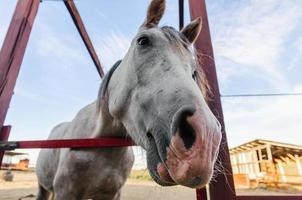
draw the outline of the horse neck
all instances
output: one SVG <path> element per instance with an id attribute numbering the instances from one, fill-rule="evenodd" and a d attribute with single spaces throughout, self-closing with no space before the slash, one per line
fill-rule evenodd
<path id="1" fill-rule="evenodd" d="M 104 137 L 125 137 L 127 134 L 125 128 L 116 120 L 109 114 L 108 103 L 107 101 L 100 104 L 101 105 L 96 104 L 96 106 L 100 106 L 98 109 L 97 107 L 95 108 L 100 110 L 97 112 L 95 119 L 95 127 L 94 131 L 92 135 L 93 138 Z"/>

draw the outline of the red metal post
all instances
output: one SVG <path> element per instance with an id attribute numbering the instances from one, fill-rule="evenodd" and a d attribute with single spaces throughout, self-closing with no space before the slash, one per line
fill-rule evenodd
<path id="1" fill-rule="evenodd" d="M 222 163 L 224 172 L 215 177 L 215 181 L 211 182 L 209 187 L 210 199 L 213 200 L 235 200 L 236 196 L 234 186 L 232 171 L 229 155 L 229 152 L 225 130 L 222 108 L 220 99 L 220 95 L 216 71 L 210 33 L 207 14 L 205 0 L 189 0 L 189 4 L 191 17 L 192 20 L 196 18 L 201 16 L 203 20 L 203 26 L 200 34 L 195 44 L 196 49 L 198 53 L 198 57 L 200 66 L 204 71 L 209 83 L 212 93 L 211 97 L 211 101 L 209 101 L 209 107 L 220 122 L 222 126 L 222 141 L 220 147 L 219 156 L 219 160 L 216 164 Z M 197 191 L 197 196 L 198 200 L 207 200 L 205 189 Z"/>
<path id="2" fill-rule="evenodd" d="M 66 0 L 68 1 L 64 1 L 64 3 L 71 16 L 74 23 L 90 55 L 93 61 L 100 76 L 101 77 L 105 76 L 104 75 L 104 72 L 100 62 L 94 48 L 92 43 L 86 30 L 83 22 L 77 9 L 75 4 L 74 4 L 73 0 Z"/>
<path id="3" fill-rule="evenodd" d="M 19 0 L 18 2 L 12 19 L 0 52 L 0 127 L 2 127 L 5 119 L 11 98 L 13 94 L 13 91 L 19 71 L 22 62 L 26 47 L 32 27 L 39 6 L 40 0 Z"/>
<path id="4" fill-rule="evenodd" d="M 204 189 L 196 189 L 196 199 L 199 200 L 207 200 L 207 193 L 206 188 L 202 188 Z"/>
<path id="5" fill-rule="evenodd" d="M 184 24 L 184 0 L 179 0 L 179 4 L 178 2 L 179 8 L 179 30 L 181 30 L 183 28 Z"/>
<path id="6" fill-rule="evenodd" d="M 4 126 L 1 128 L 0 135 L 0 141 L 6 141 L 8 140 L 11 128 L 11 126 Z M 1 168 L 2 162 L 4 154 L 4 151 L 0 151 L 0 170 Z"/>
<path id="7" fill-rule="evenodd" d="M 0 126 L 1 130 L 0 135 L 0 141 L 8 137 L 9 130 L 3 126 L 5 119 L 9 106 L 13 93 L 14 88 L 23 58 L 27 44 L 33 24 L 36 15 L 39 7 L 40 0 L 19 0 L 18 2 L 13 16 L 3 44 L 2 48 L 0 52 Z"/>
<path id="8" fill-rule="evenodd" d="M 297 196 L 291 195 L 293 196 L 237 196 L 236 200 L 301 200 L 302 198 L 301 196 Z"/>

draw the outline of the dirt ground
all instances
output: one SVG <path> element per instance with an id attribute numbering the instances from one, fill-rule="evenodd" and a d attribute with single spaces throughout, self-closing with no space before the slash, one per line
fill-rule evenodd
<path id="1" fill-rule="evenodd" d="M 153 182 L 152 181 L 142 180 L 128 179 L 126 184 L 123 189 L 122 194 L 122 200 L 185 200 L 196 200 L 195 190 L 179 186 L 173 187 L 161 187 Z M 5 182 L 0 179 L 0 200 L 17 200 L 21 198 L 28 195 L 33 195 L 30 197 L 21 199 L 28 200 L 34 200 L 37 189 L 37 180 L 34 172 L 26 172 L 14 171 L 14 182 Z M 269 191 L 261 189 L 248 189 L 246 190 L 237 190 L 236 193 L 240 195 L 289 195 L 288 193 L 277 191 Z M 3 171 L 0 171 L 0 175 L 2 175 Z M 296 193 L 290 193 L 293 195 Z"/>
<path id="2" fill-rule="evenodd" d="M 173 200 L 195 199 L 195 190 L 179 186 L 173 187 L 161 187 L 151 181 L 128 179 L 128 180 L 122 191 L 122 200 L 152 200 L 156 199 Z M 5 182 L 2 180 L 0 180 L 0 200 L 17 200 L 22 197 L 29 195 L 35 195 L 37 191 L 37 180 L 34 172 L 24 172 L 14 171 L 14 182 Z M 28 198 L 24 198 L 24 200 L 34 200 L 36 197 L 30 197 Z M 0 175 L 2 175 L 3 171 L 0 171 Z"/>

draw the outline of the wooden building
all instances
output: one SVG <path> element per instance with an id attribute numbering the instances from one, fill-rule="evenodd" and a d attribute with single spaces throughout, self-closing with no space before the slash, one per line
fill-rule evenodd
<path id="1" fill-rule="evenodd" d="M 29 166 L 29 162 L 28 155 L 27 153 L 24 153 L 12 151 L 6 151 L 4 155 L 3 162 L 1 168 L 2 169 L 19 170 L 28 170 Z"/>
<path id="2" fill-rule="evenodd" d="M 266 140 L 257 139 L 257 140 L 252 141 L 230 149 L 230 154 L 235 184 L 237 188 L 250 188 L 259 186 L 261 184 L 268 186 L 278 187 L 286 185 L 297 185 L 302 187 L 302 146 L 283 143 Z"/>

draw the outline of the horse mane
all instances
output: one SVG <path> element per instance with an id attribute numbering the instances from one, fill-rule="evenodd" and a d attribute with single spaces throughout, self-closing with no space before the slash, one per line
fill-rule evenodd
<path id="1" fill-rule="evenodd" d="M 198 67 L 199 65 L 199 59 L 195 52 L 195 48 L 189 48 L 191 45 L 188 40 L 182 33 L 178 31 L 174 28 L 170 26 L 162 26 L 161 29 L 168 40 L 178 48 L 182 55 L 184 51 L 189 51 L 192 55 L 195 62 L 194 62 L 196 74 L 195 72 L 196 80 L 196 82 L 202 93 L 204 97 L 207 102 L 210 101 L 210 97 L 212 93 L 207 79 L 205 75 L 205 73 L 202 67 Z"/>
<path id="2" fill-rule="evenodd" d="M 113 73 L 120 64 L 122 60 L 118 60 L 110 69 L 106 74 L 103 79 L 101 83 L 101 85 L 99 89 L 97 101 L 97 108 L 100 109 L 103 101 L 108 97 L 107 94 L 107 90 L 109 82 L 113 74 Z"/>

